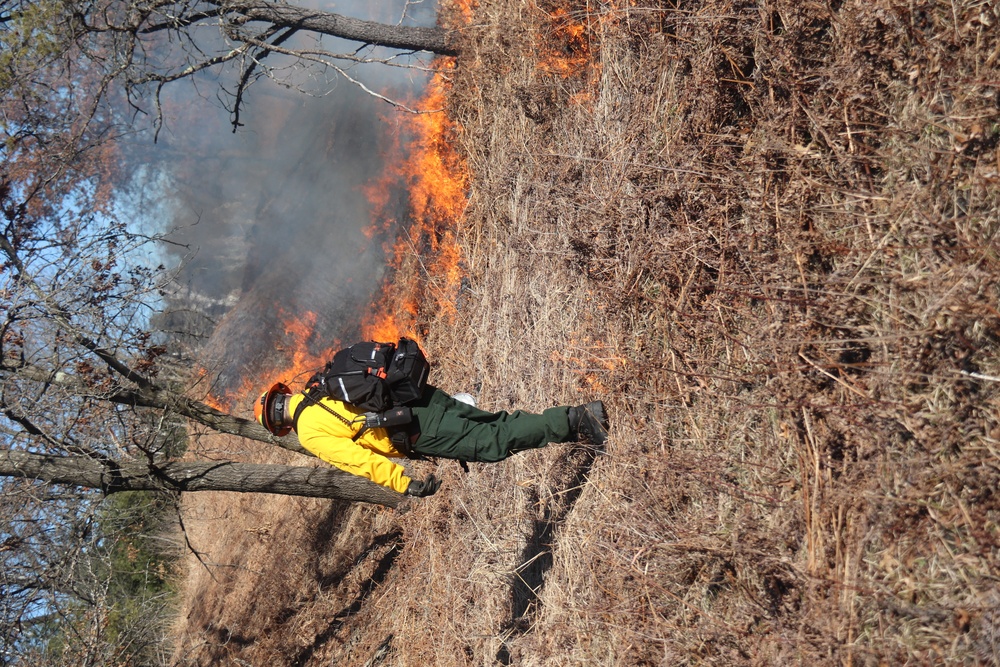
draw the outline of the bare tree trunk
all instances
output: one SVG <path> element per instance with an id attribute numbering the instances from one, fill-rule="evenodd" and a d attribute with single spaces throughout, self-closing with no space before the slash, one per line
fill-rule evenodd
<path id="1" fill-rule="evenodd" d="M 132 389 L 123 389 L 112 394 L 107 398 L 116 403 L 142 407 L 172 410 L 193 421 L 219 432 L 243 437 L 278 446 L 303 455 L 315 456 L 299 444 L 297 436 L 293 433 L 281 438 L 276 437 L 255 421 L 233 416 L 170 390 L 151 385 Z"/>
<path id="2" fill-rule="evenodd" d="M 414 51 L 426 51 L 443 55 L 457 55 L 457 50 L 449 45 L 446 31 L 440 28 L 405 26 L 384 24 L 352 18 L 333 13 L 267 1 L 239 1 L 225 5 L 226 9 L 241 14 L 250 20 L 267 22 L 279 27 L 312 31 L 328 35 L 375 45 Z"/>
<path id="3" fill-rule="evenodd" d="M 310 457 L 315 456 L 299 444 L 297 436 L 293 433 L 281 438 L 276 437 L 255 421 L 231 415 L 147 380 L 143 385 L 116 388 L 105 396 L 110 402 L 133 407 L 172 411 L 188 419 L 219 432 L 243 437 L 278 446 Z M 89 391 L 78 378 L 62 373 L 55 373 L 36 366 L 21 364 L 15 366 L 5 367 L 0 364 L 0 370 L 11 372 L 34 381 L 54 384 L 79 395 L 84 395 Z"/>
<path id="4" fill-rule="evenodd" d="M 120 491 L 229 491 L 245 493 L 265 493 L 322 498 L 332 498 L 380 504 L 395 508 L 404 496 L 367 480 L 333 468 L 228 462 L 169 462 L 155 465 L 132 462 L 122 464 L 83 456 L 56 456 L 9 450 L 0 450 L 0 475 L 34 479 L 46 482 L 101 490 L 108 494 Z"/>

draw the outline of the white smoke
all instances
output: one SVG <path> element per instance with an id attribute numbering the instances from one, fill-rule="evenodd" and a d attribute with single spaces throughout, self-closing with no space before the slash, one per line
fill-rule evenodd
<path id="1" fill-rule="evenodd" d="M 276 69 L 287 77 L 282 81 L 261 80 L 250 88 L 239 120 L 245 125 L 233 134 L 230 114 L 218 99 L 221 86 L 232 91 L 232 81 L 202 78 L 192 83 L 175 85 L 167 91 L 166 120 L 155 145 L 148 131 L 133 144 L 134 158 L 160 177 L 150 182 L 169 185 L 159 198 L 170 203 L 170 219 L 161 221 L 175 244 L 166 252 L 184 266 L 179 276 L 180 298 L 193 307 L 209 304 L 208 316 L 225 324 L 212 350 L 223 384 L 231 389 L 245 372 L 280 343 L 279 311 L 293 316 L 308 309 L 320 316 L 316 326 L 329 338 L 347 334 L 382 278 L 381 249 L 361 232 L 371 224 L 370 205 L 361 189 L 381 175 L 385 150 L 397 129 L 394 115 L 401 113 L 337 74 L 285 69 L 278 59 Z M 417 97 L 427 75 L 415 69 L 370 65 L 353 67 L 347 72 L 371 89 L 398 99 Z M 332 11 L 375 21 L 430 25 L 434 22 L 434 6 L 395 0 L 391 2 L 338 4 Z M 323 38 L 324 49 L 351 52 L 357 46 Z M 405 208 L 405 195 L 398 193 L 397 207 Z"/>

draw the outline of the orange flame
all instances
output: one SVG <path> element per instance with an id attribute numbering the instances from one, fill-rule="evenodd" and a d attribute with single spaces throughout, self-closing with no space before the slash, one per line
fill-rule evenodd
<path id="1" fill-rule="evenodd" d="M 395 166 L 366 190 L 375 212 L 375 220 L 369 229 L 371 235 L 390 230 L 396 224 L 387 211 L 390 188 L 402 185 L 409 194 L 409 222 L 388 251 L 390 258 L 391 279 L 384 287 L 385 296 L 362 325 L 364 336 L 377 340 L 395 340 L 400 334 L 420 338 L 420 313 L 425 309 L 447 316 L 455 314 L 455 304 L 463 273 L 461 251 L 455 233 L 465 212 L 467 179 L 466 165 L 454 148 L 452 141 L 459 128 L 442 110 L 410 116 L 403 121 L 409 137 L 404 146 L 397 144 L 396 150 L 405 151 L 407 156 L 388 161 Z M 443 109 L 446 103 L 447 83 L 443 74 L 437 73 L 429 83 L 427 92 L 419 106 L 425 109 Z M 453 66 L 453 61 L 444 60 L 437 63 L 443 71 Z"/>
<path id="2" fill-rule="evenodd" d="M 314 334 L 317 317 L 316 312 L 306 311 L 297 316 L 290 316 L 282 311 L 280 315 L 284 328 L 285 342 L 278 345 L 278 351 L 287 353 L 276 355 L 277 359 L 271 368 L 260 368 L 258 372 L 246 377 L 239 387 L 222 395 L 209 394 L 202 400 L 206 405 L 221 411 L 230 411 L 249 396 L 255 396 L 267 387 L 261 386 L 261 378 L 276 378 L 290 385 L 304 381 L 330 359 L 338 346 L 338 341 L 331 341 L 332 345 L 317 352 L 311 352 L 309 343 Z M 206 377 L 207 371 L 202 368 L 199 372 L 199 377 Z"/>
<path id="3" fill-rule="evenodd" d="M 284 319 L 285 334 L 290 338 L 292 357 L 290 363 L 283 369 L 282 373 L 285 377 L 298 378 L 310 375 L 318 368 L 331 358 L 336 348 L 336 343 L 331 347 L 325 348 L 317 353 L 310 352 L 308 343 L 314 332 L 317 318 L 316 312 L 306 311 L 297 318 Z"/>
<path id="4" fill-rule="evenodd" d="M 540 44 L 540 53 L 543 54 L 539 66 L 540 70 L 566 78 L 585 71 L 592 62 L 590 51 L 590 37 L 587 25 L 575 21 L 565 9 L 559 8 L 549 14 L 552 25 L 551 37 Z"/>
<path id="5" fill-rule="evenodd" d="M 472 21 L 472 12 L 475 4 L 473 0 L 452 0 L 448 3 L 450 11 L 458 22 L 464 25 L 469 25 Z"/>
<path id="6" fill-rule="evenodd" d="M 231 397 L 224 402 L 222 401 L 212 394 L 207 394 L 202 400 L 203 403 L 209 407 L 222 412 L 227 412 L 231 409 L 233 402 Z"/>
<path id="7" fill-rule="evenodd" d="M 443 110 L 405 116 L 399 125 L 405 132 L 391 138 L 389 166 L 381 177 L 363 189 L 372 207 L 372 219 L 364 233 L 373 242 L 386 237 L 392 239 L 384 248 L 389 259 L 389 278 L 381 289 L 383 296 L 369 310 L 370 314 L 362 319 L 361 334 L 370 340 L 393 341 L 404 335 L 420 340 L 422 332 L 420 319 L 422 311 L 449 316 L 456 312 L 455 303 L 463 276 L 462 255 L 457 238 L 457 230 L 466 210 L 467 167 L 452 144 L 460 128 Z M 284 378 L 287 383 L 308 375 L 331 357 L 335 347 L 311 354 L 308 346 L 317 318 L 314 313 L 307 312 L 297 317 L 282 316 L 287 342 L 282 348 L 289 350 L 285 363 L 269 374 L 259 373 L 231 396 L 210 398 L 206 402 L 218 408 L 262 389 L 251 385 L 261 377 Z M 436 61 L 439 72 L 431 79 L 423 99 L 416 106 L 421 109 L 440 110 L 446 107 L 447 83 L 445 73 L 455 65 L 453 59 L 443 58 Z M 408 195 L 409 217 L 399 232 L 400 222 L 394 218 L 393 203 L 396 188 L 404 188 Z M 452 0 L 450 21 L 470 22 L 473 0 Z"/>
<path id="8" fill-rule="evenodd" d="M 371 340 L 394 341 L 402 334 L 420 339 L 423 332 L 422 313 L 432 312 L 447 319 L 456 313 L 455 305 L 464 273 L 457 231 L 464 217 L 467 200 L 468 173 L 466 164 L 454 147 L 454 139 L 462 128 L 442 110 L 406 116 L 397 125 L 403 132 L 392 136 L 385 174 L 363 189 L 372 207 L 372 219 L 364 234 L 375 243 L 380 237 L 389 260 L 389 278 L 382 287 L 383 298 L 378 299 L 362 322 L 362 335 Z M 586 77 L 587 85 L 571 97 L 571 104 L 590 101 L 592 85 L 600 75 L 600 63 L 595 62 L 593 50 L 603 22 L 619 14 L 613 1 L 604 15 L 572 15 L 563 8 L 548 13 L 553 27 L 538 45 L 538 70 L 564 79 L 574 76 Z M 283 348 L 291 351 L 284 364 L 267 377 L 283 377 L 288 384 L 310 373 L 331 357 L 335 347 L 311 354 L 308 345 L 318 317 L 308 311 L 297 317 L 282 317 L 288 342 Z M 584 353 L 577 363 L 582 382 L 590 389 L 602 389 L 599 373 L 620 367 L 625 360 L 585 340 L 578 350 Z M 454 67 L 453 59 L 437 59 L 438 73 L 433 76 L 423 99 L 415 106 L 422 109 L 446 109 L 449 69 Z M 449 0 L 448 21 L 470 24 L 474 0 Z M 254 379 L 226 398 L 209 397 L 207 403 L 220 408 L 261 388 L 252 386 Z M 408 193 L 408 220 L 395 220 L 393 201 L 399 187 Z"/>

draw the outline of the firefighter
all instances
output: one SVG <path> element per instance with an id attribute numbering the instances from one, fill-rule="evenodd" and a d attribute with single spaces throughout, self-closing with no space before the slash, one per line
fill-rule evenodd
<path id="1" fill-rule="evenodd" d="M 364 477 L 400 493 L 418 497 L 429 496 L 438 490 L 441 482 L 432 474 L 421 480 L 410 479 L 396 459 L 442 457 L 467 462 L 497 462 L 524 450 L 540 448 L 551 442 L 586 441 L 601 450 L 608 435 L 608 422 L 603 403 L 597 401 L 574 407 L 552 407 L 538 414 L 521 411 L 491 413 L 459 400 L 428 384 L 418 399 L 409 405 L 408 424 L 391 427 L 392 419 L 366 412 L 350 404 L 325 396 L 313 396 L 307 392 L 293 393 L 285 384 L 277 383 L 261 394 L 254 408 L 256 420 L 277 437 L 284 436 L 294 428 L 303 447 L 321 459 L 344 471 Z"/>

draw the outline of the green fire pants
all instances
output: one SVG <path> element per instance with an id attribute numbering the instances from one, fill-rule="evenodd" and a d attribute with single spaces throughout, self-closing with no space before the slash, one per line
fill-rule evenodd
<path id="1" fill-rule="evenodd" d="M 411 406 L 414 417 L 413 428 L 420 434 L 412 446 L 412 451 L 426 456 L 449 458 L 472 462 L 496 462 L 520 451 L 543 447 L 550 442 L 565 442 L 571 439 L 568 418 L 568 406 L 548 408 L 541 415 L 522 411 L 490 413 L 456 400 L 441 390 L 427 386 L 422 397 Z"/>

